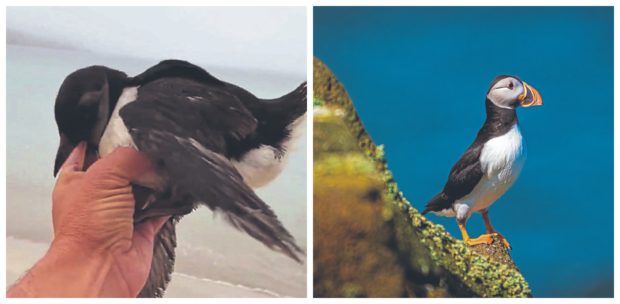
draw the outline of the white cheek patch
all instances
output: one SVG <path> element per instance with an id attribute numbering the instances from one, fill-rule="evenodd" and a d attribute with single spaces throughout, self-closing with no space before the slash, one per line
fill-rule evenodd
<path id="1" fill-rule="evenodd" d="M 495 89 L 490 92 L 487 96 L 489 100 L 499 107 L 509 109 L 514 108 L 510 106 L 517 98 L 519 94 L 514 92 L 517 90 L 511 90 L 507 88 L 500 89 Z"/>
<path id="2" fill-rule="evenodd" d="M 515 107 L 511 106 L 518 98 L 518 96 L 522 93 L 524 89 L 522 84 L 519 81 L 513 80 L 512 81 L 516 86 L 512 89 L 507 88 L 509 82 L 503 81 L 498 82 L 488 93 L 487 98 L 497 106 L 502 108 L 511 109 Z"/>

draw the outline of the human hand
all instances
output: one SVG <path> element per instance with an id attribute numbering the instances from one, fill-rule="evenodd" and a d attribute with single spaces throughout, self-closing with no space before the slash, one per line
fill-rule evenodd
<path id="1" fill-rule="evenodd" d="M 26 296 L 37 297 L 41 296 L 80 297 L 94 296 L 107 297 L 136 297 L 146 281 L 151 265 L 153 249 L 153 240 L 157 232 L 169 217 L 165 217 L 146 221 L 134 227 L 133 216 L 135 203 L 130 182 L 151 170 L 150 162 L 136 150 L 129 148 L 118 148 L 110 154 L 96 162 L 86 171 L 82 171 L 87 146 L 82 142 L 76 147 L 60 170 L 53 194 L 53 208 L 52 212 L 54 232 L 54 239 L 48 253 L 29 273 L 38 272 L 33 284 L 26 284 Z M 35 280 L 48 279 L 46 285 Z M 22 284 L 28 278 L 28 274 L 18 284 Z"/>

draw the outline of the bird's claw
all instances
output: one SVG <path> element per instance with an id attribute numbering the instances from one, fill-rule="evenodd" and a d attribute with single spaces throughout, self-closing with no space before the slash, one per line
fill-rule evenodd
<path id="1" fill-rule="evenodd" d="M 498 237 L 501 241 L 504 246 L 509 250 L 512 250 L 511 246 L 504 236 L 498 233 L 492 233 L 488 234 L 484 234 L 474 239 L 470 239 L 464 240 L 466 244 L 470 245 L 470 246 L 482 244 L 492 244 L 494 240 L 494 236 Z"/>
<path id="2" fill-rule="evenodd" d="M 510 244 L 504 236 L 499 233 L 493 233 L 493 235 L 497 236 L 501 241 L 503 245 L 504 245 L 506 249 L 511 250 L 512 250 L 512 248 Z"/>

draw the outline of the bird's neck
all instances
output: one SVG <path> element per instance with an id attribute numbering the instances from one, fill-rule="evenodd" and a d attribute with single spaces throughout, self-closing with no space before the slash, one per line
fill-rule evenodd
<path id="1" fill-rule="evenodd" d="M 516 109 L 512 109 L 504 108 L 498 106 L 494 104 L 488 99 L 486 101 L 486 119 L 478 135 L 487 138 L 489 138 L 505 134 L 507 132 L 518 122 L 516 111 Z"/>
<path id="2" fill-rule="evenodd" d="M 486 101 L 486 114 L 487 116 L 486 121 L 496 123 L 507 124 L 512 125 L 517 122 L 516 109 L 512 108 L 503 108 L 496 105 L 488 99 Z"/>

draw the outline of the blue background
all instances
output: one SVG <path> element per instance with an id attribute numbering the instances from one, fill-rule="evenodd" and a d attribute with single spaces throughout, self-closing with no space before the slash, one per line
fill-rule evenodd
<path id="1" fill-rule="evenodd" d="M 613 297 L 613 8 L 511 7 L 465 7 L 451 8 L 419 7 L 397 8 L 363 7 L 359 8 L 317 7 L 314 11 L 314 54 L 331 68 L 350 94 L 367 129 L 377 143 L 385 144 L 387 159 L 401 189 L 416 208 L 421 209 L 429 199 L 443 187 L 451 167 L 473 140 L 485 117 L 484 100 L 490 82 L 498 74 L 516 74 L 541 92 L 545 106 L 518 110 L 519 123 L 528 147 L 528 159 L 519 180 L 489 211 L 494 226 L 513 244 L 512 255 L 537 297 Z M 481 217 L 475 213 L 467 224 L 470 234 L 475 236 L 485 232 Z M 461 237 L 454 219 L 428 215 L 431 220 L 441 223 L 455 236 Z"/>

